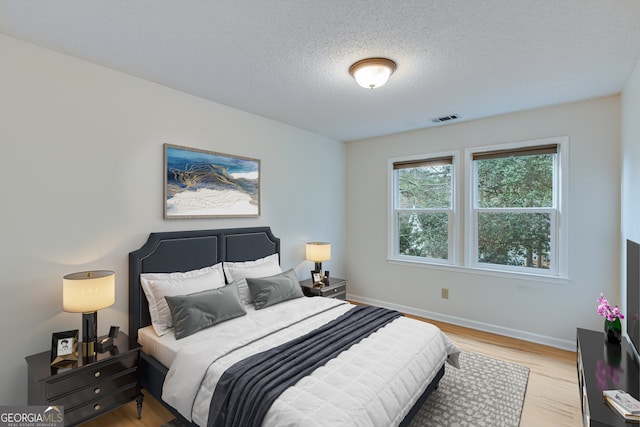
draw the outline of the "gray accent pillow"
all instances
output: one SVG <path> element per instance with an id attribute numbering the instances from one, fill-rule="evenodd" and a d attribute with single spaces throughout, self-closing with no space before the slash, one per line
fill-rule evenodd
<path id="1" fill-rule="evenodd" d="M 258 278 L 246 278 L 247 283 L 256 309 L 257 310 L 288 300 L 304 296 L 294 270 L 291 269 L 283 273 L 273 276 Z"/>
<path id="2" fill-rule="evenodd" d="M 171 312 L 176 339 L 184 338 L 206 328 L 233 318 L 245 315 L 246 312 L 239 296 L 237 283 L 232 283 L 219 288 L 194 293 L 180 296 L 164 296 Z"/>

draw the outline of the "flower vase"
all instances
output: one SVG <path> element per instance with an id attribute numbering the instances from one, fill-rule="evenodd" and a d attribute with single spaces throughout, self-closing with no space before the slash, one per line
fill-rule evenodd
<path id="1" fill-rule="evenodd" d="M 605 319 L 605 323 L 604 327 L 605 337 L 606 341 L 613 344 L 620 344 L 621 342 L 622 329 L 620 319 L 615 317 L 615 321 L 610 321 Z"/>

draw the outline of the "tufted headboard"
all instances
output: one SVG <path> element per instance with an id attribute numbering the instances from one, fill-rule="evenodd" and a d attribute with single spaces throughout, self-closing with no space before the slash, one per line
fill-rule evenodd
<path id="1" fill-rule="evenodd" d="M 129 336 L 137 341 L 137 330 L 151 324 L 147 301 L 140 283 L 140 273 L 156 273 L 183 272 L 210 266 L 223 261 L 237 262 L 254 260 L 276 253 L 280 254 L 280 239 L 272 234 L 270 227 L 254 227 L 250 228 L 219 229 L 151 233 L 143 246 L 129 254 Z"/>

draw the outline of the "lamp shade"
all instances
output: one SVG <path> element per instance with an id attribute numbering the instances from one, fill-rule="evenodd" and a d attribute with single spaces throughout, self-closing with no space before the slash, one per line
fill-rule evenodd
<path id="1" fill-rule="evenodd" d="M 327 261 L 331 259 L 331 247 L 330 243 L 322 242 L 310 242 L 306 244 L 306 259 L 310 261 L 318 262 Z"/>
<path id="2" fill-rule="evenodd" d="M 106 270 L 99 270 L 95 271 L 88 271 L 70 274 L 63 277 L 63 310 L 67 312 L 82 313 L 93 312 L 113 305 L 115 301 L 115 272 Z"/>

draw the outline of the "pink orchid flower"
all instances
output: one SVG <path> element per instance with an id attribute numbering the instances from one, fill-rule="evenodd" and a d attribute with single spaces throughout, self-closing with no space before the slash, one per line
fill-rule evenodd
<path id="1" fill-rule="evenodd" d="M 596 308 L 598 314 L 604 317 L 609 321 L 613 322 L 617 318 L 624 319 L 624 315 L 620 311 L 617 305 L 612 309 L 608 301 L 604 296 L 602 292 L 597 300 L 599 304 Z"/>

